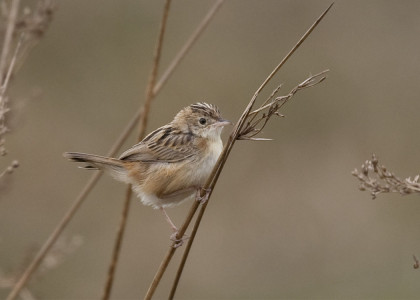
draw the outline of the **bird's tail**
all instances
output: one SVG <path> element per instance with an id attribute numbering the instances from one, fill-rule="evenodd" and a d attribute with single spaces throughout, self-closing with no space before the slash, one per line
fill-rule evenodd
<path id="1" fill-rule="evenodd" d="M 66 152 L 62 155 L 66 158 L 72 161 L 79 162 L 83 162 L 87 164 L 87 165 L 81 168 L 93 170 L 99 170 L 97 169 L 103 170 L 109 173 L 118 180 L 126 182 L 126 175 L 127 171 L 124 167 L 124 163 L 120 160 L 113 158 L 90 154 L 75 152 Z"/>

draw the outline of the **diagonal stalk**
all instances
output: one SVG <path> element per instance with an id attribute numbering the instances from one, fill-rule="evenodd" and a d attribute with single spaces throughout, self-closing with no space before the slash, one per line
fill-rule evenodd
<path id="1" fill-rule="evenodd" d="M 238 121 L 235 126 L 223 150 L 204 187 L 205 190 L 210 190 L 209 198 L 210 198 L 213 190 L 221 171 L 234 144 L 259 94 L 272 78 L 303 42 L 307 38 L 328 12 L 334 3 L 332 3 L 321 15 L 307 31 L 290 51 L 268 76 L 257 90 Z M 175 241 L 169 249 L 156 273 L 144 299 L 149 300 L 151 299 L 176 250 Z M 195 213 L 198 208 L 199 202 L 195 201 L 192 205 L 188 214 L 183 224 L 179 230 L 176 238 L 178 239 L 182 238 L 192 220 Z M 195 236 L 191 236 L 188 241 L 187 248 L 177 273 L 170 297 L 173 297 L 184 265 Z M 205 209 L 207 205 L 203 205 L 202 209 L 203 211 L 197 219 L 196 223 L 198 227 Z M 201 192 L 200 197 L 205 196 Z"/>
<path id="2" fill-rule="evenodd" d="M 242 128 L 259 94 L 278 71 L 304 41 L 321 21 L 328 12 L 334 3 L 332 3 L 318 18 L 301 38 L 271 73 L 265 80 L 257 90 L 236 125 L 229 138 L 228 142 L 225 147 L 204 188 L 208 189 L 212 192 L 223 167 L 234 144 L 237 139 Z M 207 206 L 209 199 L 202 205 L 194 225 L 193 230 L 189 239 L 178 269 L 170 294 L 169 299 L 173 299 L 184 267 L 197 231 Z M 180 233 L 181 238 L 184 233 Z M 193 205 L 194 208 L 197 205 Z"/>

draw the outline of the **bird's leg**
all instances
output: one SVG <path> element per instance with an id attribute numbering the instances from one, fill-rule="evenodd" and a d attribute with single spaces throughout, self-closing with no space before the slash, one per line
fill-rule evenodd
<path id="1" fill-rule="evenodd" d="M 206 189 L 202 187 L 199 187 L 196 192 L 196 200 L 200 202 L 200 204 L 204 204 L 208 199 L 212 190 L 210 189 Z M 205 193 L 204 196 L 201 196 L 201 193 L 202 189 Z"/>
<path id="2" fill-rule="evenodd" d="M 165 219 L 169 224 L 173 232 L 173 233 L 170 237 L 170 241 L 171 239 L 174 243 L 175 241 L 174 248 L 176 248 L 182 246 L 184 240 L 189 238 L 185 234 L 184 237 L 180 238 L 181 239 L 177 238 L 178 231 L 179 231 L 168 215 L 163 207 L 160 207 L 160 210 L 163 214 L 165 218 Z"/>
<path id="3" fill-rule="evenodd" d="M 172 221 L 169 216 L 166 212 L 164 208 L 162 207 L 160 207 L 160 210 L 163 214 L 165 218 L 165 219 L 168 223 L 173 231 L 176 232 L 178 231 L 178 229 Z"/>

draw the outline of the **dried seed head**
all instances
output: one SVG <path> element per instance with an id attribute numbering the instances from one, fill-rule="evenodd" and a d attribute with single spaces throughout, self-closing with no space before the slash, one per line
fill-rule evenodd
<path id="1" fill-rule="evenodd" d="M 402 180 L 398 177 L 384 166 L 379 164 L 378 160 L 374 154 L 371 161 L 366 161 L 361 167 L 360 171 L 356 169 L 351 174 L 356 177 L 360 182 L 359 190 L 366 190 L 370 191 L 373 199 L 375 199 L 378 194 L 393 192 L 405 195 L 416 193 L 420 193 L 420 185 L 419 183 L 420 175 L 416 175 L 412 181 L 410 177 Z"/>

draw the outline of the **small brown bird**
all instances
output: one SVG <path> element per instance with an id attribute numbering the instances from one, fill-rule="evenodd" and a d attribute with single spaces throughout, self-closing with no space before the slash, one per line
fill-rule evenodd
<path id="1" fill-rule="evenodd" d="M 172 229 L 177 233 L 177 228 L 166 213 L 165 208 L 177 205 L 184 201 L 195 197 L 201 201 L 207 201 L 208 194 L 200 199 L 200 191 L 211 172 L 223 148 L 221 134 L 223 127 L 232 123 L 223 119 L 217 106 L 205 103 L 196 103 L 182 109 L 170 123 L 159 128 L 152 132 L 141 141 L 123 153 L 118 159 L 89 154 L 74 152 L 67 152 L 63 155 L 72 161 L 88 163 L 86 169 L 100 169 L 111 175 L 117 180 L 131 184 L 133 189 L 141 200 L 143 204 L 148 205 L 163 212 Z"/>

